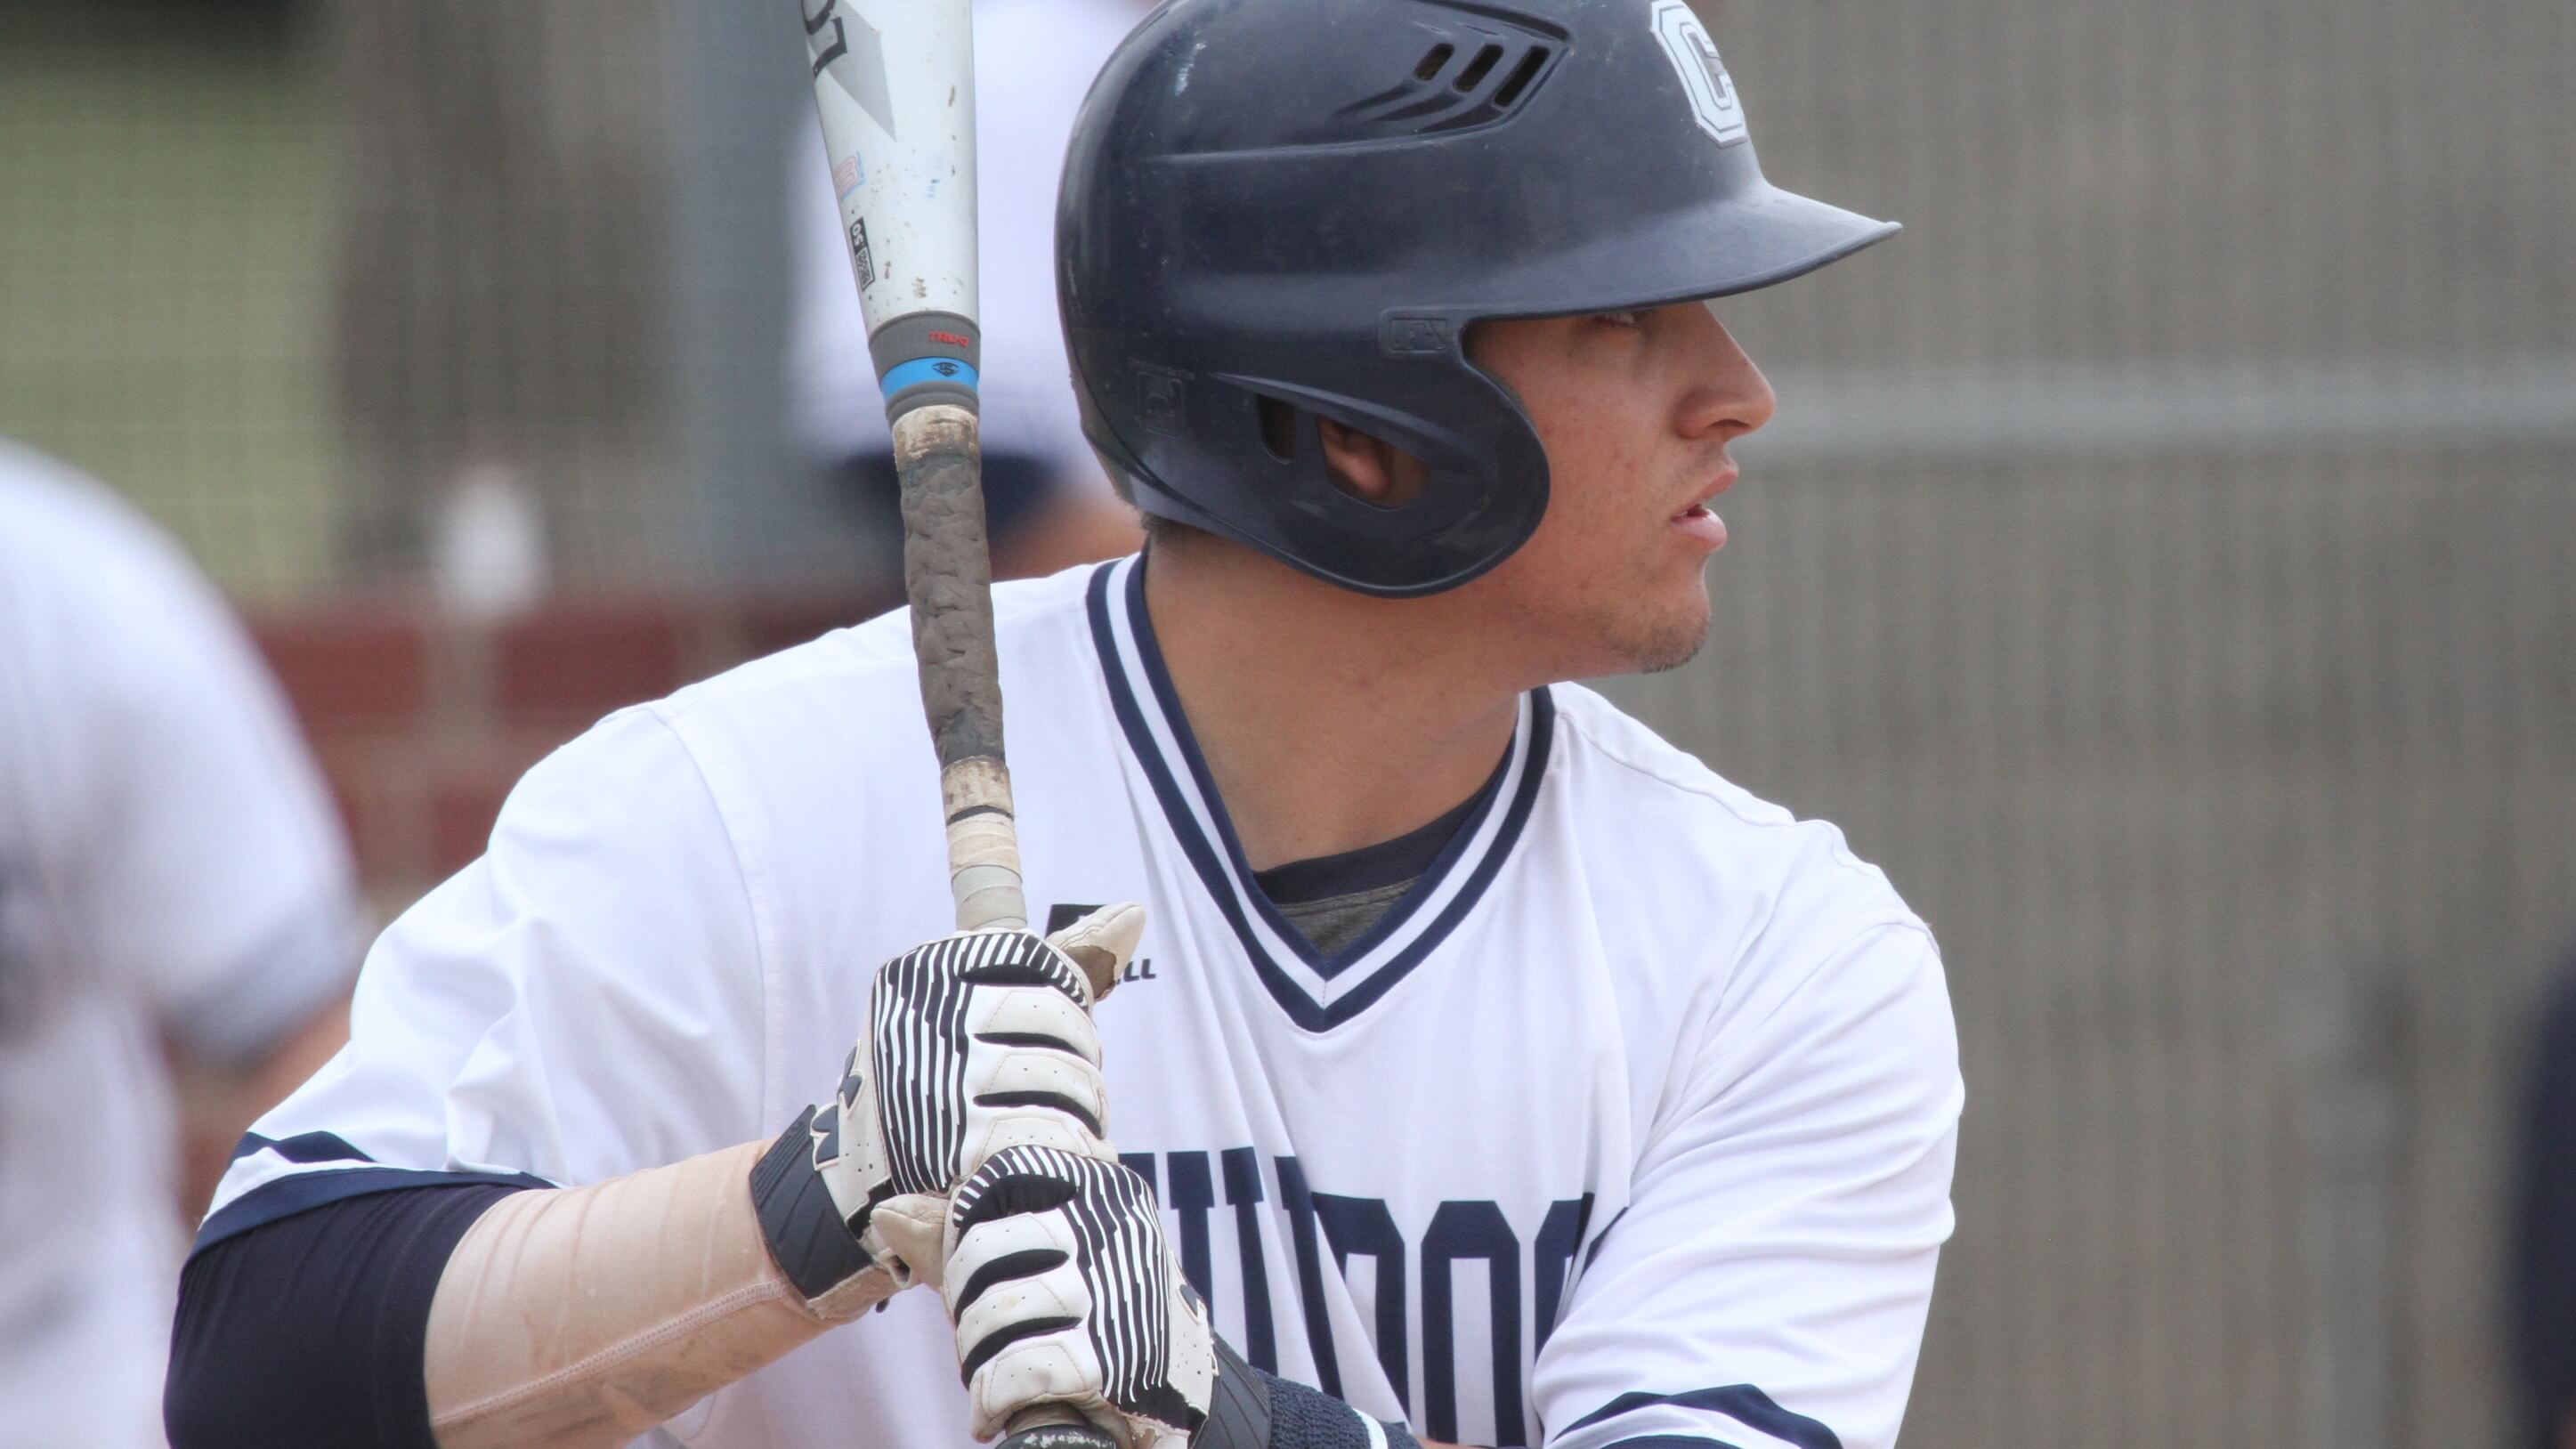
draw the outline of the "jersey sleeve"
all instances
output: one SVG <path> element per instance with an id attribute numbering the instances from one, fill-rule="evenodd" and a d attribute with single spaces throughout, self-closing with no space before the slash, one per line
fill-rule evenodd
<path id="1" fill-rule="evenodd" d="M 360 942 L 352 867 L 322 782 L 284 700 L 224 603 L 171 542 L 101 502 L 65 546 L 90 557 L 57 562 L 56 575 L 74 594 L 60 618 L 84 643 L 53 655 L 72 676 L 56 682 L 90 736 L 71 742 L 70 755 L 85 772 L 82 815 L 95 827 L 74 833 L 85 855 L 73 871 L 91 969 L 140 991 L 170 1036 L 198 1060 L 219 1067 L 247 1067 L 349 986 Z"/>
<path id="2" fill-rule="evenodd" d="M 1538 1353 L 1533 1390 L 1550 1449 L 1702 1445 L 1749 1449 L 1878 1449 L 1895 1441 L 1919 1349 L 1939 1249 L 1953 1222 L 1948 1198 L 1961 1097 L 1954 1030 L 1936 947 L 1918 924 L 1876 926 L 1832 953 L 1790 991 L 1721 1005 L 1657 1113 L 1625 1208 L 1588 1245 L 1560 1320 Z"/>
<path id="3" fill-rule="evenodd" d="M 506 801 L 484 855 L 398 917 L 370 950 L 355 993 L 351 1042 L 323 1070 L 252 1127 L 221 1185 L 197 1243 L 202 1248 L 290 1213 L 362 1194 L 447 1181 L 579 1186 L 749 1140 L 781 1125 L 757 1121 L 764 1048 L 762 950 L 749 892 L 722 815 L 685 745 L 649 707 L 620 712 L 531 770 Z"/>

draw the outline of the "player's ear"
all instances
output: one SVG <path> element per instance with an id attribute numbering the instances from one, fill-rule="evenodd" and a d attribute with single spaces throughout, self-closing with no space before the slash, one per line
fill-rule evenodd
<path id="1" fill-rule="evenodd" d="M 1317 417 L 1324 458 L 1337 487 L 1360 500 L 1382 508 L 1398 508 L 1413 500 L 1428 483 L 1428 466 L 1400 448 L 1329 418 Z"/>

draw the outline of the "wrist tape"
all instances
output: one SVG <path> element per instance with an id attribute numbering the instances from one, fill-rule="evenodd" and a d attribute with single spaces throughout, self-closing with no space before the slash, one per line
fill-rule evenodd
<path id="1" fill-rule="evenodd" d="M 604 1449 L 629 1442 L 693 1403 L 873 1307 L 896 1290 L 889 1274 L 871 1270 L 851 1275 L 820 1295 L 807 1293 L 782 1272 L 745 1184 L 764 1148 L 749 1143 L 584 1187 L 517 1192 L 494 1202 L 462 1237 L 440 1275 L 426 1330 L 422 1367 L 433 1434 L 441 1449 Z"/>
<path id="2" fill-rule="evenodd" d="M 1191 1440 L 1191 1449 L 1420 1449 L 1416 1441 L 1402 1424 L 1385 1424 L 1333 1397 L 1253 1368 L 1220 1339 L 1216 1346 L 1218 1367 L 1207 1420 Z"/>

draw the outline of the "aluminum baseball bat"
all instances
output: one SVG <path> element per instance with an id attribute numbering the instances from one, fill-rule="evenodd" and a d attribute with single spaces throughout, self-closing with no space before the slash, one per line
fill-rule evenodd
<path id="1" fill-rule="evenodd" d="M 905 571 L 924 706 L 940 765 L 952 888 L 960 930 L 1027 925 L 1003 737 L 980 468 L 975 111 L 970 0 L 799 0 L 828 158 L 887 413 L 901 490 Z"/>
<path id="2" fill-rule="evenodd" d="M 1028 924 L 1003 739 L 977 415 L 980 357 L 974 73 L 970 0 L 798 0 L 833 181 L 892 435 L 904 521 L 904 569 L 925 711 L 940 765 L 952 894 L 961 931 Z M 1064 1405 L 1040 1405 L 1014 1416 L 1003 1449 L 1116 1449 L 1112 1441 Z"/>

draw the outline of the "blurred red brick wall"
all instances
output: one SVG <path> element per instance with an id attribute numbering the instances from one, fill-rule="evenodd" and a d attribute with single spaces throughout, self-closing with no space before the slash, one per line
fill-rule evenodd
<path id="1" fill-rule="evenodd" d="M 393 912 L 480 853 L 501 802 L 514 782 L 535 761 L 609 712 L 873 615 L 900 601 L 851 597 L 728 599 L 599 598 L 556 601 L 508 622 L 486 627 L 455 625 L 420 604 L 390 600 L 339 600 L 251 617 L 251 631 L 288 694 L 328 779 L 372 901 Z"/>

